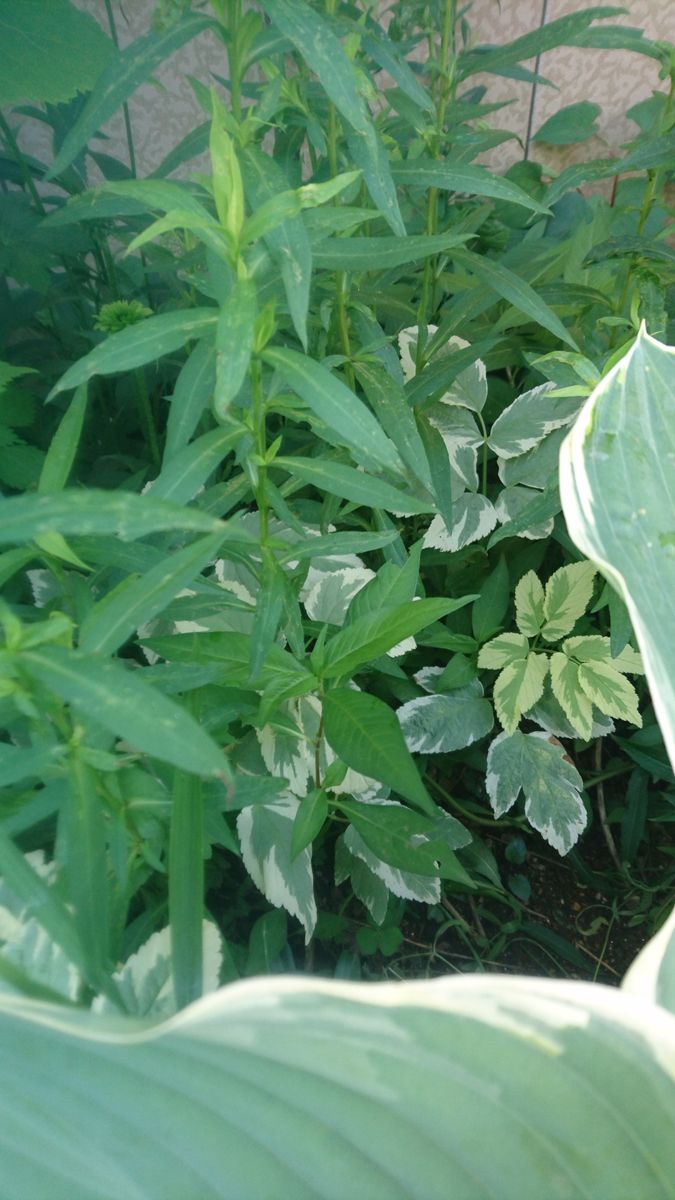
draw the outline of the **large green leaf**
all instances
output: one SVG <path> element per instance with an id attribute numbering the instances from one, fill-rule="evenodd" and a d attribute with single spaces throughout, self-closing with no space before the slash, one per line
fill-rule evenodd
<path id="1" fill-rule="evenodd" d="M 57 176 L 68 167 L 97 131 L 144 81 L 149 78 L 157 67 L 178 48 L 212 25 L 212 19 L 204 15 L 189 12 L 160 32 L 152 30 L 125 49 L 99 78 L 80 115 L 66 136 L 50 172 L 50 177 Z M 79 61 L 82 52 L 78 45 L 73 45 L 70 63 Z"/>
<path id="2" fill-rule="evenodd" d="M 48 399 L 52 398 L 60 392 L 83 384 L 96 375 L 108 375 L 130 370 L 151 362 L 182 347 L 188 341 L 199 338 L 216 325 L 218 314 L 216 308 L 195 308 L 170 312 L 151 317 L 111 335 L 68 369 L 50 392 Z"/>
<path id="3" fill-rule="evenodd" d="M 26 101 L 56 103 L 70 100 L 77 91 L 86 92 L 94 85 L 100 73 L 117 57 L 114 46 L 91 15 L 79 10 L 67 0 L 20 0 L 0 0 L 0 44 L 2 48 L 2 72 L 0 76 L 0 107 Z"/>
<path id="4" fill-rule="evenodd" d="M 138 671 L 128 670 L 120 663 L 67 650 L 61 647 L 49 647 L 22 653 L 21 664 L 37 683 L 45 685 L 73 707 L 84 719 L 93 716 L 97 723 L 143 752 L 195 774 L 228 779 L 232 773 L 225 755 L 193 717 L 176 703 L 146 683 Z"/>
<path id="5" fill-rule="evenodd" d="M 560 451 L 560 484 L 563 509 L 571 537 L 619 591 L 628 608 L 642 656 L 655 710 L 671 760 L 675 761 L 675 479 L 675 394 L 673 388 L 675 351 L 650 337 L 643 328 L 633 347 L 593 391 Z"/>
<path id="6" fill-rule="evenodd" d="M 283 1196 L 301 1200 L 340 1200 L 347 1196 L 379 1200 L 543 1200 L 635 1200 L 671 1200 L 675 1195 L 675 1149 L 671 1132 L 675 1103 L 675 1019 L 656 1005 L 599 985 L 474 976 L 408 984 L 352 984 L 294 978 L 260 980 L 232 985 L 157 1027 L 136 1019 L 98 1018 L 6 994 L 0 1000 L 4 1077 L 0 1105 L 5 1200 L 90 1200 L 105 1196 L 175 1200 L 255 1200 Z"/>

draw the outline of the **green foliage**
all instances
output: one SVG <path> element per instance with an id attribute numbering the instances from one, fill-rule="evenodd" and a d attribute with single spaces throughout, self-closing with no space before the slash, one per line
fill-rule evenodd
<path id="1" fill-rule="evenodd" d="M 611 815 L 627 862 L 635 860 L 653 817 L 672 801 L 673 777 L 657 740 L 632 636 L 636 607 L 601 589 L 594 564 L 577 561 L 561 516 L 559 449 L 589 394 L 620 386 L 616 360 L 643 320 L 667 340 L 672 334 L 672 267 L 663 194 L 674 141 L 671 99 L 660 90 L 623 160 L 573 165 L 554 179 L 533 161 L 499 175 L 474 160 L 504 137 L 472 76 L 486 71 L 531 81 L 525 62 L 562 44 L 624 46 L 669 64 L 665 48 L 606 23 L 616 9 L 594 8 L 559 19 L 505 47 L 478 47 L 452 4 L 399 6 L 386 33 L 370 5 L 264 0 L 264 16 L 232 0 L 193 4 L 159 4 L 153 28 L 123 50 L 69 4 L 48 67 L 11 39 L 12 73 L 27 88 L 2 120 L 0 268 L 0 521 L 3 641 L 0 647 L 0 870 L 14 899 L 0 969 L 10 987 L 138 1015 L 165 1014 L 196 999 L 205 986 L 259 970 L 296 968 L 322 946 L 329 971 L 400 952 L 405 904 L 439 906 L 454 893 L 506 903 L 497 860 L 480 833 L 533 828 L 565 855 L 594 815 L 593 788 L 604 738 L 616 772 L 639 772 Z M 149 178 L 140 178 L 130 122 L 128 163 L 101 152 L 100 129 L 180 46 L 207 29 L 227 48 L 229 78 L 191 81 L 206 118 Z M 54 143 L 48 162 L 26 154 L 22 123 L 38 114 Z M 617 175 L 614 202 L 577 193 L 579 181 Z M 668 455 L 668 419 L 644 454 Z M 610 428 L 596 458 L 611 464 L 619 429 Z M 82 73 L 62 88 L 75 40 Z M 572 113 L 541 134 L 564 143 Z M 209 174 L 189 173 L 200 153 L 210 156 Z M 666 571 L 670 533 L 659 528 Z M 667 511 L 668 489 L 653 502 Z"/>

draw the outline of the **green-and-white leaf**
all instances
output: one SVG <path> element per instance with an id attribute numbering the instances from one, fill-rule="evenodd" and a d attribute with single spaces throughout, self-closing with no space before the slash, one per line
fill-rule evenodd
<path id="1" fill-rule="evenodd" d="M 565 754 L 563 746 L 554 737 L 544 732 L 524 733 L 517 731 L 510 734 L 502 732 L 492 743 L 488 752 L 486 786 L 495 815 L 499 817 L 511 809 L 522 789 L 525 799 L 525 812 L 529 821 L 561 855 L 566 854 L 576 842 L 587 823 L 586 813 L 580 794 L 584 782 Z"/>
<path id="2" fill-rule="evenodd" d="M 537 637 L 544 622 L 544 588 L 535 572 L 531 570 L 521 577 L 515 589 L 516 623 L 521 633 L 528 637 Z"/>
<path id="3" fill-rule="evenodd" d="M 478 491 L 479 481 L 477 471 L 477 452 L 483 443 L 483 438 L 475 419 L 467 407 L 446 403 L 442 400 L 425 406 L 424 415 L 440 434 L 445 445 L 452 470 L 469 490 Z"/>
<path id="4" fill-rule="evenodd" d="M 548 580 L 545 588 L 544 609 L 545 622 L 542 628 L 542 636 L 549 642 L 554 642 L 571 632 L 576 622 L 585 612 L 592 595 L 596 571 L 594 564 L 590 562 L 582 562 L 569 564 L 558 569 Z"/>
<path id="5" fill-rule="evenodd" d="M 301 597 L 306 613 L 310 620 L 341 626 L 352 599 L 369 581 L 375 578 L 374 572 L 362 566 L 355 567 L 339 567 L 329 572 L 311 572 L 308 581 L 311 585 Z"/>
<path id="6" fill-rule="evenodd" d="M 407 702 L 396 711 L 409 751 L 420 753 L 446 753 L 469 746 L 488 734 L 494 725 L 492 707 L 483 697 L 483 689 L 477 679 L 465 687 L 458 687 L 449 693 L 419 697 Z"/>
<path id="7" fill-rule="evenodd" d="M 517 457 L 533 449 L 552 431 L 570 425 L 579 410 L 580 404 L 579 399 L 567 399 L 549 395 L 556 391 L 555 384 L 547 382 L 521 394 L 504 410 L 493 424 L 488 441 L 491 448 L 502 460 Z"/>
<path id="8" fill-rule="evenodd" d="M 578 735 L 586 740 L 590 740 L 593 728 L 592 703 L 581 686 L 578 665 L 563 653 L 557 652 L 552 655 L 550 662 L 551 688 L 565 715 Z"/>
<path id="9" fill-rule="evenodd" d="M 438 809 L 432 817 L 397 804 L 387 803 L 362 803 L 351 800 L 342 800 L 340 806 L 371 851 L 380 859 L 399 869 L 435 878 L 450 879 L 472 888 L 472 881 L 455 854 L 455 850 L 469 844 L 472 835 L 454 818 Z"/>
<path id="10" fill-rule="evenodd" d="M 454 552 L 488 535 L 494 528 L 497 522 L 497 517 L 494 507 L 489 499 L 481 494 L 472 492 L 461 495 L 453 504 L 453 527 L 449 531 L 440 514 L 434 518 L 424 538 L 424 547 Z"/>
<path id="11" fill-rule="evenodd" d="M 638 709 L 638 696 L 631 682 L 622 674 L 608 663 L 589 660 L 578 667 L 579 683 L 591 702 L 597 706 L 599 710 L 609 716 L 629 721 L 637 726 L 642 728 L 642 718 Z"/>
<path id="12" fill-rule="evenodd" d="M 503 527 L 505 534 L 507 527 L 511 532 L 511 536 L 517 536 L 529 540 L 538 540 L 549 537 L 553 530 L 553 516 L 548 516 L 542 521 L 532 520 L 531 524 L 527 518 L 533 504 L 540 504 L 543 494 L 530 488 L 518 486 L 508 486 L 501 491 L 495 502 L 495 510 L 498 520 Z M 556 495 L 555 500 L 559 510 L 559 502 Z"/>
<path id="13" fill-rule="evenodd" d="M 351 622 L 329 639 L 324 648 L 321 659 L 321 674 L 325 679 L 352 675 L 360 666 L 379 657 L 408 637 L 413 637 L 427 626 L 468 603 L 468 597 L 453 600 L 438 598 L 423 599 L 393 606 L 367 613 Z"/>
<path id="14" fill-rule="evenodd" d="M 567 638 L 562 647 L 564 653 L 579 663 L 590 662 L 605 662 L 621 673 L 643 675 L 644 671 L 641 656 L 629 646 L 625 646 L 617 656 L 612 655 L 610 638 L 597 635 Z"/>
<path id="15" fill-rule="evenodd" d="M 124 1003 L 126 1012 L 139 1017 L 151 1016 L 155 1018 L 170 1016 L 176 1011 L 171 965 L 171 932 L 168 926 L 152 934 L 112 977 Z M 222 940 L 215 924 L 210 920 L 204 920 L 202 926 L 202 958 L 203 966 L 202 991 L 204 995 L 213 992 L 219 987 L 219 975 L 222 962 Z M 112 1014 L 120 1011 L 107 998 L 100 996 L 93 1001 L 92 1010 L 97 1013 Z"/>
<path id="16" fill-rule="evenodd" d="M 514 663 L 504 668 L 496 679 L 493 690 L 493 698 L 498 718 L 507 733 L 514 733 L 523 714 L 536 704 L 542 694 L 545 680 L 548 672 L 548 658 L 544 655 L 530 652 L 526 659 Z"/>
<path id="17" fill-rule="evenodd" d="M 316 923 L 317 913 L 314 892 L 310 847 L 293 857 L 292 842 L 294 821 L 300 802 L 290 799 L 273 805 L 252 805 L 242 809 L 237 819 L 237 826 L 244 863 L 255 884 L 271 904 L 284 908 L 301 922 L 305 931 L 305 941 L 309 943 Z"/>
<path id="18" fill-rule="evenodd" d="M 484 645 L 480 650 L 478 658 L 478 668 L 493 669 L 499 670 L 505 667 L 526 660 L 529 653 L 529 643 L 524 633 L 507 632 L 499 635 Z"/>
<path id="19" fill-rule="evenodd" d="M 399 897 L 429 904 L 439 903 L 441 893 L 439 879 L 402 870 L 382 861 L 371 851 L 353 826 L 349 826 L 344 836 L 344 844 L 353 857 L 365 864 L 374 875 L 384 883 L 389 892 Z"/>

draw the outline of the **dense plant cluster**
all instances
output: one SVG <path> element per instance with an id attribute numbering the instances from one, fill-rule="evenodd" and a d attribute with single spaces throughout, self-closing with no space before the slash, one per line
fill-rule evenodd
<path id="1" fill-rule="evenodd" d="M 561 511 L 557 456 L 585 401 L 632 344 L 640 324 L 665 343 L 673 342 L 674 291 L 667 188 L 675 156 L 674 49 L 610 22 L 615 8 L 582 9 L 504 46 L 484 46 L 451 0 L 398 5 L 388 26 L 369 4 L 275 0 L 158 4 L 147 36 L 118 51 L 115 4 L 105 4 L 111 36 L 64 0 L 25 5 L 24 21 L 35 24 L 31 62 L 13 25 L 11 0 L 0 0 L 0 24 L 11 64 L 1 88 L 0 480 L 2 484 L 0 740 L 0 973 L 8 988 L 84 1002 L 101 1011 L 166 1014 L 239 975 L 310 966 L 351 978 L 400 952 L 409 913 L 471 933 L 477 965 L 522 928 L 531 887 L 523 863 L 531 846 L 568 855 L 585 884 L 597 878 L 582 856 L 586 831 L 595 826 L 613 859 L 603 881 L 615 897 L 635 896 L 646 933 L 660 920 L 673 882 L 666 865 L 675 789 L 623 600 L 571 543 Z M 592 132 L 593 105 L 572 105 L 543 126 L 530 156 L 499 176 L 476 160 L 513 135 L 496 127 L 481 76 L 506 73 L 518 87 L 538 79 L 523 63 L 561 44 L 626 49 L 657 61 L 664 86 L 628 112 L 637 131 L 621 156 L 575 163 L 556 174 L 537 163 L 537 145 L 567 144 Z M 107 153 L 102 126 L 167 56 L 207 29 L 222 47 L 222 73 L 191 83 L 204 118 L 149 177 L 139 178 L 129 120 L 129 163 Z M 36 120 L 49 130 L 54 157 L 43 162 L 28 152 L 25 131 Z M 596 180 L 612 180 L 610 193 L 583 190 Z M 605 797 L 602 782 L 617 777 L 622 789 Z M 83 48 L 73 75 L 72 38 Z M 209 173 L 192 168 L 208 152 Z"/>

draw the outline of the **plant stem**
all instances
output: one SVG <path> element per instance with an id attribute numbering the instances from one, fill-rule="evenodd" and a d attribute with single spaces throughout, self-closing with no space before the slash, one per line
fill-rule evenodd
<path id="1" fill-rule="evenodd" d="M 266 420 L 264 398 L 262 384 L 262 368 L 260 360 L 254 356 L 251 362 L 252 411 L 256 452 L 259 459 L 263 460 L 267 451 L 266 434 Z M 269 538 L 269 507 L 266 488 L 266 466 L 260 461 L 257 466 L 257 483 L 255 489 L 255 494 L 259 517 L 259 533 L 261 549 L 264 553 Z"/>
<path id="2" fill-rule="evenodd" d="M 161 453 L 153 414 L 148 393 L 144 370 L 140 368 L 135 371 L 137 387 L 137 397 L 139 417 L 149 448 L 153 464 L 159 468 L 161 461 Z"/>

